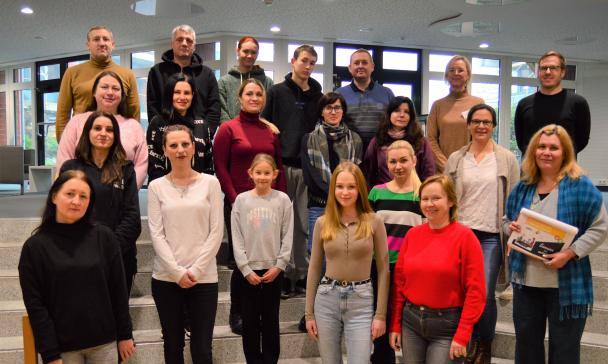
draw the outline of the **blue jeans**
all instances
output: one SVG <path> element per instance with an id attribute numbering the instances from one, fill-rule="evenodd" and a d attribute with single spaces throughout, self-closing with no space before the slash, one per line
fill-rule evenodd
<path id="1" fill-rule="evenodd" d="M 484 273 L 486 285 L 486 303 L 484 311 L 478 322 L 474 327 L 473 338 L 485 341 L 490 341 L 494 340 L 497 317 L 497 310 L 495 294 L 496 284 L 502 261 L 502 249 L 500 241 L 500 237 L 498 233 L 489 233 L 477 230 L 472 230 L 480 242 L 484 259 Z"/>
<path id="2" fill-rule="evenodd" d="M 309 232 L 307 246 L 307 250 L 310 257 L 312 250 L 314 228 L 317 218 L 324 214 L 324 208 L 320 207 L 308 207 L 308 230 Z"/>
<path id="3" fill-rule="evenodd" d="M 343 336 L 345 337 L 348 364 L 369 364 L 372 345 L 371 336 L 371 326 L 374 313 L 373 306 L 373 289 L 371 283 L 343 287 L 335 283 L 329 284 L 319 284 L 315 299 L 314 310 L 319 339 L 318 345 L 322 362 L 331 364 L 342 363 L 341 341 Z"/>
<path id="4" fill-rule="evenodd" d="M 402 347 L 404 350 L 403 356 L 406 364 L 444 364 L 461 363 L 465 360 L 461 357 L 452 361 L 449 357 L 450 346 L 460 320 L 461 308 L 432 309 L 427 307 L 418 306 L 406 301 L 403 311 L 402 326 Z"/>
<path id="5" fill-rule="evenodd" d="M 559 288 L 539 288 L 513 284 L 513 318 L 516 338 L 515 359 L 515 364 L 526 364 L 545 363 L 545 356 L 544 339 L 547 320 L 549 324 L 549 347 L 548 364 L 575 364 L 580 363 L 580 344 L 587 318 L 560 320 Z"/>

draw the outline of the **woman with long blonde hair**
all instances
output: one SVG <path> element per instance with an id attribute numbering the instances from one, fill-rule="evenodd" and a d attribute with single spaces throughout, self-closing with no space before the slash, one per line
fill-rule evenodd
<path id="1" fill-rule="evenodd" d="M 307 280 L 305 317 L 308 334 L 318 342 L 320 354 L 324 363 L 337 363 L 342 361 L 341 340 L 345 336 L 348 363 L 368 363 L 371 352 L 370 333 L 372 340 L 384 334 L 386 327 L 386 311 L 389 285 L 388 256 L 386 241 L 386 233 L 382 219 L 374 213 L 369 203 L 365 179 L 360 169 L 353 162 L 342 162 L 337 166 L 332 175 L 325 214 L 317 219 L 314 231 L 312 251 Z M 378 272 L 378 298 L 374 314 L 374 298 L 370 275 L 371 259 L 375 259 Z M 321 278 L 324 260 L 325 262 L 325 275 Z"/>

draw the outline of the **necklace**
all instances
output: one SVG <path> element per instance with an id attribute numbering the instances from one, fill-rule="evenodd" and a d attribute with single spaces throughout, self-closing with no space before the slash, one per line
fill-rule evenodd
<path id="1" fill-rule="evenodd" d="M 169 181 L 173 188 L 177 190 L 180 195 L 180 199 L 181 197 L 183 199 L 185 195 L 187 195 L 189 188 L 189 187 L 191 183 L 190 182 L 185 185 L 184 187 L 176 185 L 174 182 L 172 174 L 170 173 L 171 174 L 167 175 Z"/>

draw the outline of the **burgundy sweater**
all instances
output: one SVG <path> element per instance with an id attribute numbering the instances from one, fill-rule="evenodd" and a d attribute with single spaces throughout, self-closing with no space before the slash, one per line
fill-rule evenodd
<path id="1" fill-rule="evenodd" d="M 213 153 L 215 173 L 228 200 L 232 205 L 239 193 L 251 190 L 254 186 L 247 172 L 254 157 L 259 153 L 266 153 L 274 157 L 279 170 L 279 175 L 272 187 L 286 193 L 286 182 L 281 159 L 280 142 L 278 136 L 259 120 L 259 114 L 252 114 L 241 111 L 237 117 L 221 125 L 216 134 L 213 146 Z"/>
<path id="2" fill-rule="evenodd" d="M 444 308 L 462 307 L 462 313 L 453 340 L 462 345 L 467 345 L 474 326 L 483 312 L 486 298 L 482 251 L 479 242 L 471 230 L 455 221 L 440 229 L 431 229 L 428 223 L 411 228 L 406 235 L 400 251 L 394 274 L 394 280 L 392 290 L 392 315 L 390 332 L 401 332 L 402 314 L 403 307 L 406 300 L 416 305 L 437 309 Z"/>

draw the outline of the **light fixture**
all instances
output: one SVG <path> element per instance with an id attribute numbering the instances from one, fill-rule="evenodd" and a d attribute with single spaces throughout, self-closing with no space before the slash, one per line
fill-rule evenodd
<path id="1" fill-rule="evenodd" d="M 27 6 L 23 6 L 22 8 L 21 6 L 20 12 L 23 14 L 27 14 L 27 15 L 35 13 L 31 7 Z"/>
<path id="2" fill-rule="evenodd" d="M 362 27 L 364 28 L 360 28 L 359 31 L 362 32 L 372 32 L 373 30 L 373 28 L 369 27 Z"/>
<path id="3" fill-rule="evenodd" d="M 484 49 L 489 48 L 490 44 L 486 42 L 483 42 L 479 44 L 479 48 L 480 48 Z"/>
<path id="4" fill-rule="evenodd" d="M 281 31 L 281 28 L 279 26 L 275 25 L 271 27 L 270 30 L 271 32 L 276 33 Z"/>

